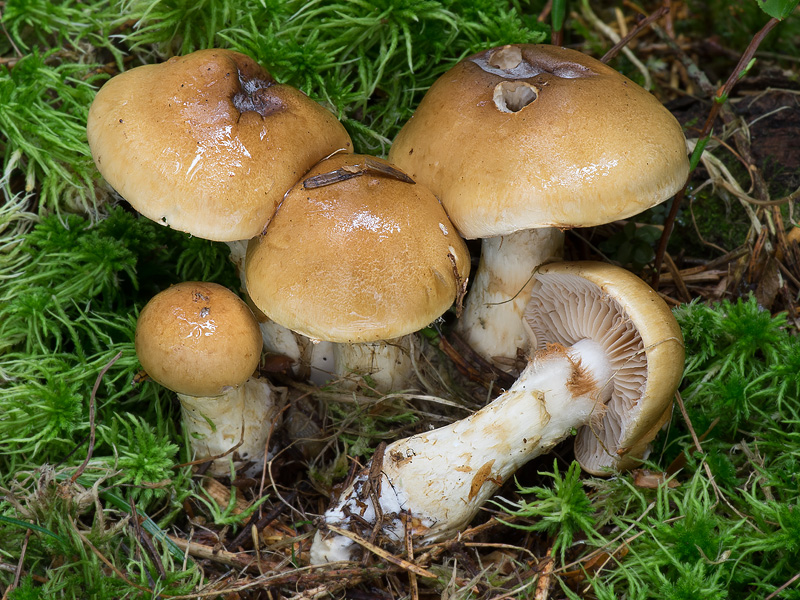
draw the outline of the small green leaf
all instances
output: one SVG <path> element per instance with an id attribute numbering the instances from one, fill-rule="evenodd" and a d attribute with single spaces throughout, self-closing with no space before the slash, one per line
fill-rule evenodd
<path id="1" fill-rule="evenodd" d="M 743 79 L 749 72 L 756 63 L 756 59 L 754 56 L 742 70 L 738 73 L 737 78 L 739 80 Z"/>
<path id="2" fill-rule="evenodd" d="M 771 17 L 782 20 L 789 16 L 795 9 L 798 6 L 799 0 L 757 0 L 757 4 L 761 9 L 763 11 Z"/>

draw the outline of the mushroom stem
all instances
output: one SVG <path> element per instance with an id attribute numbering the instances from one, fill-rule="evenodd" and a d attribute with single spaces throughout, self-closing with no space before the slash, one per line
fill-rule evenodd
<path id="1" fill-rule="evenodd" d="M 358 343 L 338 343 L 311 339 L 282 326 L 263 315 L 259 315 L 259 325 L 262 335 L 265 349 L 269 352 L 286 356 L 293 361 L 293 372 L 298 378 L 310 381 L 320 387 L 334 381 L 340 382 L 345 389 L 356 388 L 362 378 L 368 377 L 376 392 L 385 393 L 408 388 L 413 380 L 414 372 L 411 354 L 414 345 L 409 341 L 412 334 L 395 339 Z"/>
<path id="2" fill-rule="evenodd" d="M 228 389 L 222 396 L 208 397 L 197 397 L 179 393 L 184 428 L 190 443 L 194 460 L 216 457 L 212 461 L 208 472 L 213 476 L 224 476 L 230 474 L 231 455 L 237 471 L 244 466 L 243 476 L 251 476 L 261 473 L 264 463 L 268 458 L 266 447 L 272 430 L 280 416 L 281 399 L 279 393 L 264 379 L 252 377 L 239 387 Z"/>
<path id="3" fill-rule="evenodd" d="M 531 297 L 535 270 L 542 264 L 553 259 L 559 259 L 563 254 L 564 233 L 555 227 L 520 231 L 509 235 L 483 239 L 479 266 L 467 298 L 463 313 L 458 323 L 457 330 L 476 353 L 507 371 L 517 356 L 517 349 L 527 351 L 530 345 L 528 334 L 523 324 L 523 312 Z"/>
<path id="4" fill-rule="evenodd" d="M 413 333 L 396 339 L 349 344 L 341 343 L 333 344 L 333 352 L 336 375 L 343 379 L 344 387 L 357 387 L 359 380 L 366 376 L 375 390 L 383 393 L 408 387 L 413 378 L 414 368 L 411 354 L 417 345 L 412 342 Z"/>
<path id="5" fill-rule="evenodd" d="M 376 523 L 381 534 L 394 544 L 404 539 L 403 514 L 411 518 L 413 534 L 428 542 L 448 537 L 469 523 L 481 506 L 515 470 L 531 459 L 548 451 L 578 427 L 588 424 L 601 414 L 611 392 L 612 369 L 603 348 L 587 338 L 568 348 L 555 344 L 534 356 L 513 386 L 490 404 L 467 418 L 430 432 L 412 436 L 389 445 L 383 454 L 381 468 L 377 471 L 370 463 L 343 493 L 339 502 L 325 513 L 323 522 L 347 529 L 365 527 L 364 535 L 369 538 Z M 323 530 L 316 534 L 311 550 L 311 561 L 316 564 L 351 559 L 357 548 L 350 539 Z"/>

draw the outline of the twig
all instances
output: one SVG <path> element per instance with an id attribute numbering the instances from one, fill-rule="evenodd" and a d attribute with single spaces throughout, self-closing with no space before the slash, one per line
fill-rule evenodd
<path id="1" fill-rule="evenodd" d="M 712 107 L 699 136 L 699 140 L 706 140 L 710 136 L 714 121 L 722 108 L 736 83 L 744 74 L 758 47 L 765 37 L 780 21 L 772 17 L 752 39 L 735 68 L 724 85 L 719 88 L 714 95 Z M 664 225 L 664 229 L 656 251 L 654 272 L 651 287 L 657 290 L 663 259 L 669 239 L 673 230 L 679 207 L 685 195 L 689 177 L 687 181 L 675 197 Z M 660 28 L 653 27 L 654 31 L 675 50 L 682 61 L 687 68 L 687 72 L 693 77 L 704 91 L 708 92 L 711 85 L 706 76 L 672 39 L 667 36 Z"/>
<path id="2" fill-rule="evenodd" d="M 83 462 L 72 476 L 70 482 L 74 484 L 78 477 L 82 475 L 90 460 L 94 450 L 96 432 L 95 425 L 96 401 L 95 403 L 96 394 L 103 376 L 123 354 L 121 350 L 103 367 L 97 377 L 91 392 L 89 403 L 89 411 L 90 433 L 89 444 L 86 457 Z"/>
<path id="3" fill-rule="evenodd" d="M 548 0 L 537 18 L 538 23 L 542 23 L 546 21 L 552 9 L 553 0 Z"/>
<path id="4" fill-rule="evenodd" d="M 464 543 L 464 541 L 486 532 L 491 529 L 498 526 L 505 526 L 519 518 L 512 515 L 504 515 L 502 522 L 492 517 L 486 522 L 461 532 L 457 538 L 451 539 L 436 543 L 431 544 L 423 549 L 425 552 L 416 560 L 417 564 L 429 564 L 440 556 L 445 552 L 455 546 Z"/>
<path id="5" fill-rule="evenodd" d="M 714 120 L 736 84 L 746 73 L 758 47 L 763 40 L 780 21 L 779 19 L 773 17 L 755 34 L 727 81 L 718 89 L 714 98 L 714 103 L 703 128 L 704 135 L 700 137 L 705 137 L 712 129 Z"/>
<path id="6" fill-rule="evenodd" d="M 511 598 L 516 598 L 525 597 L 520 594 L 530 587 L 535 583 L 538 582 L 538 578 L 532 578 L 529 582 L 522 585 L 506 593 L 499 596 L 492 597 L 492 600 L 505 600 Z"/>
<path id="7" fill-rule="evenodd" d="M 800 288 L 800 282 L 788 269 L 785 265 L 783 265 L 781 261 L 776 261 L 779 269 L 796 287 Z"/>
<path id="8" fill-rule="evenodd" d="M 158 572 L 160 580 L 164 581 L 168 578 L 160 557 L 151 540 L 144 531 L 139 520 L 139 514 L 136 507 L 135 501 L 131 495 L 129 502 L 131 509 L 131 514 L 132 526 L 137 537 L 150 557 Z"/>
<path id="9" fill-rule="evenodd" d="M 552 557 L 552 546 L 547 552 L 542 571 L 539 575 L 535 591 L 534 600 L 548 600 L 549 592 L 554 565 L 554 560 Z"/>
<path id="10" fill-rule="evenodd" d="M 599 18 L 591 9 L 588 0 L 582 0 L 581 7 L 581 13 L 591 24 L 613 42 L 618 45 L 621 40 L 619 35 L 610 27 Z M 649 72 L 647 68 L 633 53 L 628 47 L 620 46 L 621 50 L 631 62 L 640 72 L 644 79 L 644 83 L 643 87 L 649 91 L 652 87 L 652 80 Z"/>
<path id="11" fill-rule="evenodd" d="M 24 559 L 25 557 L 30 536 L 32 532 L 31 529 L 27 529 L 20 556 L 16 569 L 13 583 L 8 587 L 6 589 L 2 597 L 2 600 L 7 600 L 8 596 L 12 590 L 18 587 L 23 569 Z"/>
<path id="12" fill-rule="evenodd" d="M 800 197 L 800 187 L 792 193 L 782 198 L 773 200 L 761 200 L 753 198 L 737 189 L 726 181 L 722 180 L 717 183 L 735 195 L 740 199 L 754 205 L 761 206 L 777 206 L 798 200 Z"/>
<path id="13" fill-rule="evenodd" d="M 399 558 L 362 538 L 354 533 L 330 524 L 325 526 L 334 533 L 348 538 L 374 554 L 410 573 L 414 573 L 422 577 L 437 579 L 435 574 L 413 563 Z"/>
<path id="14" fill-rule="evenodd" d="M 0 26 L 3 32 L 8 40 L 16 55 L 21 58 L 23 54 L 13 40 L 10 35 L 5 25 L 5 21 L 3 18 L 2 10 L 0 10 Z"/>
<path id="15" fill-rule="evenodd" d="M 653 22 L 661 18 L 670 12 L 671 8 L 671 0 L 664 0 L 662 6 L 645 18 L 639 21 L 633 29 L 632 29 L 624 36 L 610 49 L 606 53 L 599 61 L 606 63 L 615 57 L 619 51 L 625 47 L 636 36 Z"/>
<path id="16" fill-rule="evenodd" d="M 169 536 L 169 539 L 185 552 L 194 557 L 207 560 L 242 570 L 249 570 L 257 572 L 257 566 L 252 557 L 245 555 L 220 549 L 195 542 L 188 541 L 174 536 Z"/>
<path id="17" fill-rule="evenodd" d="M 705 472 L 718 500 L 720 500 L 724 503 L 738 516 L 749 523 L 758 531 L 758 527 L 745 515 L 743 514 L 730 503 L 717 485 L 713 474 L 707 461 L 703 460 L 703 465 Z M 696 449 L 698 453 L 706 455 L 697 436 L 683 402 L 680 392 L 676 391 L 675 398 L 680 411 L 692 438 Z"/>
<path id="18" fill-rule="evenodd" d="M 412 517 L 410 513 L 404 513 L 403 517 L 403 521 L 405 533 L 405 538 L 406 554 L 409 560 L 413 562 L 414 558 L 412 532 L 413 528 L 411 523 Z M 417 577 L 415 573 L 409 571 L 409 582 L 411 590 L 411 600 L 419 600 L 419 593 Z"/>
<path id="19" fill-rule="evenodd" d="M 457 369 L 473 381 L 487 388 L 494 383 L 506 389 L 514 383 L 515 379 L 512 375 L 497 368 L 477 353 L 455 332 L 450 332 L 447 337 L 440 333 L 439 349 L 453 361 Z"/>
<path id="20" fill-rule="evenodd" d="M 779 594 L 790 585 L 799 579 L 800 579 L 800 573 L 798 573 L 795 575 L 786 582 L 779 587 L 773 592 L 763 600 L 770 600 L 775 597 Z"/>
<path id="21" fill-rule="evenodd" d="M 691 301 L 691 296 L 678 268 L 669 253 L 665 253 L 664 257 L 669 271 L 672 276 L 673 281 L 678 291 L 682 301 L 687 302 Z"/>
<path id="22" fill-rule="evenodd" d="M 284 418 L 289 409 L 291 404 L 288 400 L 288 388 L 284 388 L 284 390 L 281 394 L 281 404 L 283 405 L 279 412 L 276 413 L 271 420 L 270 426 L 267 437 L 264 443 L 264 456 L 269 457 L 269 451 L 272 441 L 272 436 L 275 430 L 276 425 L 278 421 Z M 266 460 L 262 466 L 262 470 L 261 475 L 258 494 L 259 498 L 263 497 L 267 479 L 267 475 L 269 471 L 271 478 L 271 465 L 276 456 L 273 456 L 270 460 Z M 259 505 L 257 514 L 262 515 L 262 505 Z"/>
<path id="23" fill-rule="evenodd" d="M 701 453 L 705 453 L 693 427 L 681 396 L 680 392 L 676 392 L 675 396 L 676 402 L 693 440 L 696 450 Z"/>
<path id="24" fill-rule="evenodd" d="M 281 503 L 275 506 L 267 513 L 260 518 L 255 513 L 251 518 L 249 522 L 244 526 L 242 530 L 230 543 L 226 544 L 226 548 L 231 551 L 239 548 L 246 549 L 253 541 L 250 531 L 254 526 L 258 532 L 263 529 L 273 521 L 285 511 L 286 505 Z M 286 501 L 292 505 L 298 493 L 297 488 L 287 496 Z"/>

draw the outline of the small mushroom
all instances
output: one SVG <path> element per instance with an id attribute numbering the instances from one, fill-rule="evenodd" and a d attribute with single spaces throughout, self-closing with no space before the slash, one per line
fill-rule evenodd
<path id="1" fill-rule="evenodd" d="M 261 472 L 270 431 L 279 414 L 280 396 L 265 379 L 254 377 L 260 358 L 262 342 L 259 329 L 251 311 L 239 297 L 222 285 L 203 282 L 184 282 L 170 287 L 153 297 L 142 310 L 138 318 L 135 337 L 136 352 L 142 367 L 153 380 L 176 393 L 181 403 L 183 423 L 196 460 L 213 458 L 209 472 L 217 477 L 230 473 L 230 450 L 234 448 L 234 466 L 249 475 Z"/>
<path id="2" fill-rule="evenodd" d="M 543 299 L 527 311 L 532 330 L 557 332 L 542 344 L 514 385 L 486 407 L 466 418 L 433 431 L 417 434 L 386 446 L 379 469 L 370 463 L 342 494 L 338 502 L 326 512 L 311 549 L 312 563 L 351 559 L 358 548 L 347 537 L 325 530 L 325 524 L 353 530 L 369 538 L 374 526 L 389 544 L 404 541 L 405 527 L 411 527 L 411 534 L 429 542 L 449 537 L 467 525 L 485 501 L 524 463 L 548 451 L 579 427 L 600 440 L 595 447 L 577 451 L 578 458 L 595 470 L 602 463 L 615 467 L 630 466 L 629 452 L 639 453 L 652 438 L 668 412 L 682 374 L 684 353 L 680 329 L 664 301 L 645 283 L 623 269 L 599 263 L 555 263 L 541 268 L 537 277 L 535 296 Z M 612 430 L 625 419 L 611 413 L 630 413 L 630 424 L 622 426 L 623 436 Z M 605 461 L 595 461 L 599 448 L 610 456 Z"/>
<path id="3" fill-rule="evenodd" d="M 250 241 L 246 261 L 246 275 L 249 299 L 272 320 L 313 340 L 335 342 L 336 372 L 342 376 L 352 369 L 360 375 L 370 375 L 382 392 L 401 387 L 411 369 L 407 336 L 436 320 L 459 296 L 469 272 L 469 258 L 465 244 L 455 230 L 437 199 L 425 186 L 414 183 L 387 162 L 373 157 L 339 154 L 320 162 L 288 193 L 265 233 Z M 339 344 L 360 344 L 359 348 L 343 347 Z"/>
<path id="4" fill-rule="evenodd" d="M 671 197 L 684 184 L 689 167 L 684 136 L 676 119 L 647 91 L 600 61 L 576 51 L 555 46 L 518 44 L 487 50 L 464 59 L 434 83 L 395 140 L 388 159 L 439 196 L 451 219 L 465 238 L 483 238 L 481 258 L 457 329 L 471 346 L 489 361 L 501 356 L 498 366 L 507 365 L 528 342 L 521 315 L 529 300 L 536 266 L 563 254 L 563 229 L 593 226 L 632 216 Z"/>

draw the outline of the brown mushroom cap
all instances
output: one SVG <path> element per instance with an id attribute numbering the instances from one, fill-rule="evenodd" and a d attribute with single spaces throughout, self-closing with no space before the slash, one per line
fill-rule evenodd
<path id="1" fill-rule="evenodd" d="M 205 282 L 184 282 L 173 286 L 154 296 L 143 308 L 138 319 L 135 337 L 135 346 L 140 363 L 149 376 L 158 383 L 178 393 L 190 396 L 209 397 L 221 395 L 229 388 L 235 388 L 247 381 L 259 363 L 262 341 L 260 330 L 252 312 L 238 296 L 224 286 Z"/>
<path id="2" fill-rule="evenodd" d="M 469 256 L 465 245 L 434 195 L 423 185 L 405 182 L 372 169 L 362 174 L 313 188 L 299 182 L 287 195 L 263 236 L 250 240 L 246 262 L 248 292 L 254 304 L 277 323 L 311 338 L 336 342 L 369 342 L 403 336 L 430 324 L 452 304 L 469 271 Z M 336 155 L 315 166 L 303 180 L 329 173 L 345 176 L 361 171 L 367 161 L 380 168 L 392 168 L 385 160 L 355 155 Z"/>
<path id="3" fill-rule="evenodd" d="M 580 52 L 555 46 L 522 44 L 487 50 L 464 59 L 435 82 L 393 144 L 388 159 L 427 186 L 440 198 L 456 228 L 467 238 L 492 237 L 530 228 L 592 226 L 631 216 L 669 198 L 683 185 L 689 170 L 684 136 L 678 122 L 651 94 L 610 67 Z"/>
<path id="4" fill-rule="evenodd" d="M 605 347 L 613 372 L 613 391 L 602 419 L 579 430 L 575 443 L 575 456 L 586 471 L 600 475 L 608 468 L 623 469 L 635 466 L 671 412 L 673 397 L 681 380 L 684 366 L 684 347 L 681 331 L 670 310 L 657 293 L 639 278 L 624 269 L 603 263 L 587 262 L 554 263 L 541 267 L 537 272 L 532 298 L 525 311 L 525 318 L 535 337 L 534 349 L 539 350 L 554 342 L 568 347 L 581 339 L 590 338 Z"/>
<path id="5" fill-rule="evenodd" d="M 136 67 L 109 80 L 98 93 L 90 109 L 87 130 L 89 144 L 97 166 L 107 181 L 138 211 L 152 220 L 203 238 L 220 241 L 246 240 L 262 231 L 286 191 L 318 161 L 338 149 L 351 150 L 351 141 L 345 129 L 329 111 L 292 87 L 276 83 L 272 76 L 246 55 L 226 50 L 212 49 L 172 58 L 161 64 Z"/>

